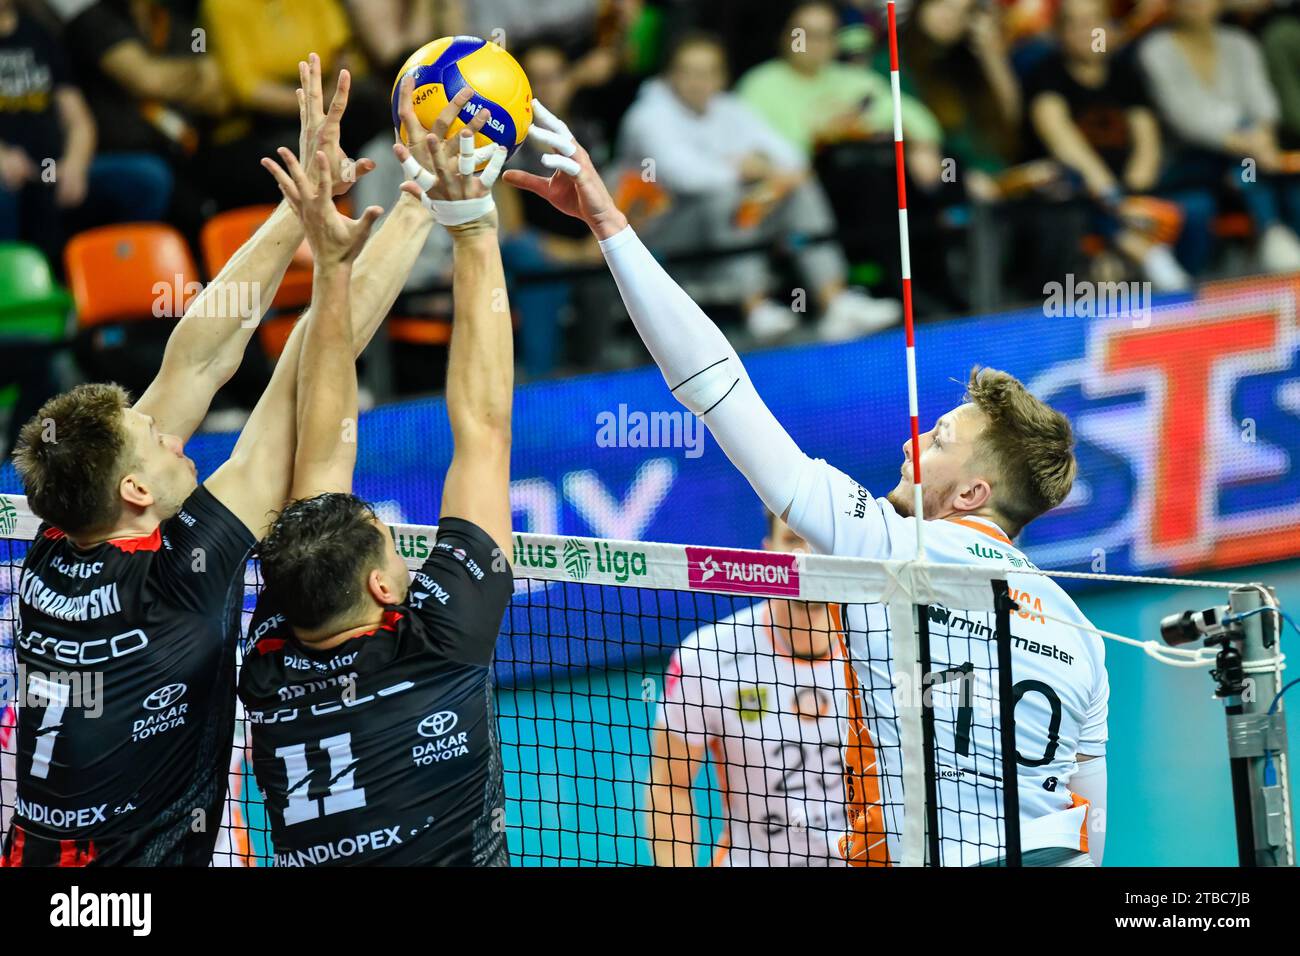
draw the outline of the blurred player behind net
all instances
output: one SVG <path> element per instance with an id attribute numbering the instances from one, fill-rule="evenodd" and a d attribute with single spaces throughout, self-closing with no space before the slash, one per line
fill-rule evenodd
<path id="1" fill-rule="evenodd" d="M 712 857 L 713 866 L 844 866 L 837 844 L 846 826 L 842 751 L 848 714 L 847 681 L 836 610 L 824 604 L 767 599 L 692 633 L 672 656 L 665 679 L 665 693 L 653 733 L 646 829 L 657 866 L 694 866 L 700 843 L 693 792 L 706 760 L 711 760 L 722 794 L 726 830 Z M 768 512 L 769 532 L 762 545 L 773 552 L 807 551 L 807 545 L 782 521 Z M 700 787 L 699 800 L 707 801 L 707 792 Z"/>

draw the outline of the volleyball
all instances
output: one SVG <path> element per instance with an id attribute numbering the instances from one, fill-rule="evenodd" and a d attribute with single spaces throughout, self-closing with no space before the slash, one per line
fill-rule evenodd
<path id="1" fill-rule="evenodd" d="M 453 97 L 468 85 L 474 94 L 449 129 L 447 137 L 456 136 L 481 108 L 490 110 L 491 118 L 475 138 L 476 148 L 496 143 L 506 147 L 511 156 L 525 138 L 532 121 L 532 92 L 527 76 L 513 56 L 496 43 L 472 36 L 453 36 L 432 41 L 412 54 L 396 77 L 391 94 L 393 124 L 403 142 L 407 142 L 398 111 L 401 82 L 408 73 L 414 76 L 413 100 L 416 115 L 423 126 L 428 129 Z"/>

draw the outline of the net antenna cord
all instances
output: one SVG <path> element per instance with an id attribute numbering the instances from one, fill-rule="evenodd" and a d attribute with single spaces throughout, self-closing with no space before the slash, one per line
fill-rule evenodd
<path id="1" fill-rule="evenodd" d="M 923 493 L 919 439 L 918 400 L 910 252 L 905 179 L 905 159 L 895 1 L 887 0 L 887 11 L 891 90 L 893 114 L 901 273 L 906 350 L 908 393 L 912 448 L 914 511 L 917 541 L 917 559 L 923 561 L 925 557 Z"/>

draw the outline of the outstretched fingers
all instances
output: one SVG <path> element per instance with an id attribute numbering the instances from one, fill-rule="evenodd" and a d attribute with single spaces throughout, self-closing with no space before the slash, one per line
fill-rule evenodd
<path id="1" fill-rule="evenodd" d="M 485 188 L 491 189 L 498 179 L 506 160 L 508 151 L 504 146 L 497 145 L 492 148 L 490 159 L 480 178 Z"/>
<path id="2" fill-rule="evenodd" d="M 536 194 L 545 196 L 549 189 L 551 181 L 549 178 L 521 170 L 514 169 L 506 171 L 503 175 L 504 181 L 513 186 Z"/>
<path id="3" fill-rule="evenodd" d="M 461 89 L 438 115 L 430 131 L 440 141 L 445 139 L 450 128 L 457 118 L 461 110 L 472 98 L 473 92 L 471 88 L 467 86 Z"/>
<path id="4" fill-rule="evenodd" d="M 559 170 L 571 177 L 577 177 L 581 171 L 581 166 L 576 160 L 562 155 L 552 153 L 541 156 L 541 163 L 548 168 Z"/>
<path id="5" fill-rule="evenodd" d="M 463 176 L 473 175 L 476 167 L 475 158 L 474 133 L 467 129 L 461 131 L 458 137 L 459 146 L 458 163 L 458 172 Z"/>
<path id="6" fill-rule="evenodd" d="M 420 122 L 415 112 L 413 102 L 414 76 L 411 72 L 402 78 L 399 90 L 399 101 L 398 110 L 399 118 L 405 131 L 406 142 L 412 143 L 427 133 Z"/>
<path id="7" fill-rule="evenodd" d="M 264 157 L 261 161 L 261 165 L 272 175 L 284 196 L 297 209 L 301 206 L 302 198 L 293 180 L 275 161 L 268 157 Z"/>
<path id="8" fill-rule="evenodd" d="M 534 99 L 532 103 L 534 115 L 534 121 L 529 129 L 528 136 L 566 157 L 573 155 L 577 149 L 576 141 L 566 124 L 553 114 L 539 100 Z"/>
<path id="9" fill-rule="evenodd" d="M 402 167 L 404 175 L 413 182 L 421 194 L 437 183 L 437 177 L 433 172 L 424 168 L 416 159 L 407 146 L 401 143 L 394 143 L 394 152 Z"/>
<path id="10" fill-rule="evenodd" d="M 348 103 L 350 88 L 350 72 L 346 69 L 341 69 L 339 74 L 334 95 L 329 108 L 328 121 L 334 124 L 340 124 Z"/>

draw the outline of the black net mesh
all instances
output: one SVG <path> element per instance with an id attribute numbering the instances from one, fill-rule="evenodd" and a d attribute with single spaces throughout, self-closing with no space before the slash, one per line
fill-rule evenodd
<path id="1" fill-rule="evenodd" d="M 506 836 L 513 865 L 732 865 L 821 866 L 898 864 L 904 802 L 899 714 L 908 692 L 895 687 L 887 612 L 878 604 L 817 604 L 654 588 L 529 580 L 518 576 L 515 596 L 503 623 L 495 668 L 498 726 L 507 795 Z M 935 688 L 925 730 L 935 772 L 928 796 L 913 793 L 906 807 L 938 823 L 938 850 L 944 865 L 967 864 L 998 858 L 1005 843 L 994 614 L 967 614 L 933 606 L 924 609 Z M 26 542 L 0 537 L 0 753 L 0 823 L 7 832 L 15 807 L 17 589 Z M 218 866 L 268 866 L 271 856 L 269 829 L 246 747 L 248 727 L 240 712 L 230 766 L 230 786 L 212 863 Z M 244 625 L 251 616 L 260 585 L 256 561 L 246 571 Z"/>

